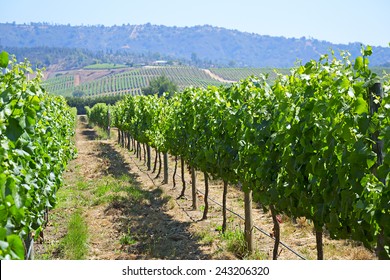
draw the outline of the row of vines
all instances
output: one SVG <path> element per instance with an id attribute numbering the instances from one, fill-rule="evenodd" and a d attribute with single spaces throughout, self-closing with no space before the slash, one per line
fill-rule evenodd
<path id="1" fill-rule="evenodd" d="M 221 83 L 213 79 L 203 71 L 199 69 L 191 67 L 172 67 L 147 67 L 133 70 L 117 74 L 109 75 L 94 81 L 83 83 L 81 85 L 74 87 L 68 87 L 68 81 L 63 78 L 63 85 L 61 86 L 57 83 L 62 80 L 58 78 L 48 79 L 46 82 L 46 87 L 56 93 L 70 96 L 75 91 L 82 91 L 88 96 L 93 96 L 119 94 L 127 94 L 136 95 L 142 93 L 142 88 L 148 87 L 150 80 L 151 80 L 161 76 L 166 76 L 176 84 L 177 84 L 180 89 L 191 86 L 204 87 L 208 85 L 220 85 Z"/>
<path id="2" fill-rule="evenodd" d="M 295 68 L 287 75 L 279 74 L 271 86 L 264 77 L 251 77 L 226 87 L 188 88 L 170 98 L 153 96 L 127 96 L 111 108 L 113 125 L 119 129 L 119 139 L 126 135 L 163 153 L 179 157 L 192 168 L 204 172 L 206 179 L 210 176 L 224 180 L 223 202 L 225 209 L 228 184 L 242 184 L 244 191 L 257 202 L 271 211 L 276 229 L 278 227 L 277 214 L 282 213 L 293 218 L 304 217 L 312 221 L 315 229 L 318 260 L 323 258 L 322 236 L 325 230 L 333 239 L 352 239 L 362 242 L 366 247 L 376 251 L 378 258 L 389 259 L 390 221 L 390 189 L 388 176 L 390 168 L 390 115 L 389 78 L 383 80 L 384 96 L 381 100 L 370 91 L 378 80 L 377 76 L 368 69 L 368 56 L 372 53 L 369 47 L 352 63 L 347 53 L 341 60 L 324 54 L 319 61 L 311 61 Z M 280 236 L 276 230 L 274 258 Z M 224 212 L 222 229 L 226 229 L 226 209 Z M 253 230 L 250 225 L 245 231 Z"/>
<path id="3" fill-rule="evenodd" d="M 0 259 L 23 259 L 29 256 L 33 237 L 39 235 L 46 223 L 48 210 L 55 205 L 55 193 L 62 183 L 61 175 L 65 168 L 68 161 L 75 156 L 75 152 L 73 140 L 76 113 L 66 103 L 63 97 L 49 95 L 41 86 L 41 73 L 37 73 L 36 78 L 29 80 L 26 76 L 33 73 L 28 63 L 17 64 L 15 58 L 9 62 L 9 55 L 3 51 L 0 55 L 0 107 L 0 250 Z"/>

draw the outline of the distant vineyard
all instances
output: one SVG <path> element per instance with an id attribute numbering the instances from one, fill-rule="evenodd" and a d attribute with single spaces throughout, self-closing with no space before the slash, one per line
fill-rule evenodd
<path id="1" fill-rule="evenodd" d="M 289 69 L 276 69 L 276 70 L 269 68 L 213 68 L 209 70 L 215 74 L 226 80 L 233 81 L 237 81 L 245 79 L 250 76 L 254 75 L 255 76 L 259 76 L 262 74 L 268 74 L 271 81 L 275 80 L 277 75 L 276 72 L 284 74 L 288 74 L 289 73 Z"/>
<path id="2" fill-rule="evenodd" d="M 74 76 L 72 75 L 60 75 L 62 76 L 55 77 L 50 79 L 43 83 L 43 85 L 48 92 L 55 93 L 59 95 L 66 95 L 66 94 L 70 89 L 74 88 Z"/>
<path id="3" fill-rule="evenodd" d="M 56 94 L 60 94 L 66 96 L 71 96 L 74 91 L 80 91 L 84 92 L 86 96 L 95 96 L 106 95 L 127 94 L 136 95 L 141 94 L 142 88 L 147 87 L 151 79 L 164 75 L 166 76 L 178 85 L 179 90 L 183 90 L 185 88 L 190 86 L 199 87 L 206 87 L 210 85 L 220 86 L 222 83 L 211 77 L 206 73 L 200 69 L 192 67 L 176 67 L 146 67 L 108 76 L 89 82 L 83 83 L 78 86 L 67 87 L 65 79 L 61 84 L 60 78 L 48 79 L 46 82 L 46 89 Z"/>

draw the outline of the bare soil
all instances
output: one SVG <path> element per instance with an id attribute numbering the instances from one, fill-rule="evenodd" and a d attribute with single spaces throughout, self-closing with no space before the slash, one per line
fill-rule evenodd
<path id="1" fill-rule="evenodd" d="M 147 170 L 143 154 L 141 160 L 131 151 L 119 146 L 116 142 L 116 134 L 114 130 L 111 140 L 99 140 L 95 131 L 87 126 L 85 119 L 80 117 L 76 133 L 76 144 L 79 156 L 71 162 L 65 176 L 65 188 L 73 188 L 77 177 L 81 177 L 92 186 L 101 179 L 112 178 L 129 189 L 134 188 L 139 190 L 139 199 L 135 199 L 124 191 L 107 203 L 81 205 L 90 235 L 88 244 L 89 248 L 88 259 L 236 259 L 241 258 L 272 259 L 273 239 L 255 229 L 255 241 L 256 253 L 249 256 L 243 255 L 236 251 L 228 250 L 226 241 L 218 230 L 222 224 L 222 211 L 220 206 L 210 200 L 208 220 L 202 220 L 204 203 L 203 198 L 204 187 L 203 174 L 197 173 L 198 201 L 198 210 L 192 210 L 190 175 L 186 170 L 185 179 L 187 183 L 186 198 L 177 199 L 182 189 L 181 177 L 176 176 L 176 185 L 174 189 L 172 177 L 175 159 L 169 157 L 169 184 L 162 184 L 162 175 L 155 179 L 156 173 Z M 281 240 L 305 258 L 316 259 L 316 246 L 312 226 L 304 219 L 299 219 L 294 224 L 286 216 L 281 216 Z M 328 239 L 325 235 L 324 242 L 325 259 L 375 259 L 375 255 L 355 242 L 346 240 L 337 241 Z M 38 255 L 47 251 L 47 244 L 54 244 L 66 234 L 66 219 L 73 210 L 70 208 L 52 210 L 50 215 L 56 216 L 56 222 L 50 222 L 45 230 L 44 245 L 38 245 Z M 229 186 L 227 205 L 232 212 L 228 212 L 228 231 L 244 231 L 244 221 L 236 215 L 244 216 L 244 193 L 236 186 Z M 271 234 L 273 228 L 271 215 L 254 204 L 253 214 L 254 224 L 265 232 Z M 211 180 L 209 197 L 219 203 L 222 201 L 222 182 Z M 297 255 L 280 245 L 279 259 L 300 259 Z M 93 201 L 93 187 L 82 195 Z M 60 254 L 53 252 L 51 258 L 61 258 Z M 180 174 L 180 162 L 176 174 Z M 129 178 L 127 183 L 122 178 Z M 126 241 L 125 236 L 132 238 Z"/>

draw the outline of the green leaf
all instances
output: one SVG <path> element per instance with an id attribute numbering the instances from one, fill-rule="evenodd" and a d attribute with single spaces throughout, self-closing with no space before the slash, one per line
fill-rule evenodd
<path id="1" fill-rule="evenodd" d="M 9 60 L 9 54 L 7 52 L 3 51 L 0 54 L 0 67 L 2 68 L 6 68 L 8 66 Z"/>
<path id="2" fill-rule="evenodd" d="M 22 260 L 23 258 L 24 260 L 24 248 L 23 243 L 21 239 L 18 235 L 10 235 L 6 237 L 11 250 L 11 251 L 16 255 L 12 257 L 16 257 Z"/>
<path id="3" fill-rule="evenodd" d="M 366 101 L 361 97 L 358 97 L 355 102 L 355 108 L 354 113 L 358 114 L 360 115 L 364 113 L 368 113 L 368 105 Z"/>
<path id="4" fill-rule="evenodd" d="M 372 55 L 372 47 L 371 46 L 367 46 L 363 53 L 365 55 L 363 56 L 368 56 Z"/>
<path id="5" fill-rule="evenodd" d="M 23 130 L 20 126 L 18 121 L 13 118 L 12 118 L 10 119 L 9 120 L 9 124 L 6 131 L 6 135 L 11 141 L 16 142 L 17 139 L 23 134 Z"/>
<path id="6" fill-rule="evenodd" d="M 355 59 L 354 69 L 356 70 L 360 70 L 364 68 L 364 66 L 363 57 L 360 56 Z"/>

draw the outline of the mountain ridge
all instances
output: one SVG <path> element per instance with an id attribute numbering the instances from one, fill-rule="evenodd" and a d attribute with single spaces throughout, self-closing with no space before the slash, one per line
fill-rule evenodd
<path id="1" fill-rule="evenodd" d="M 338 44 L 305 37 L 297 38 L 288 38 L 281 36 L 275 36 L 263 35 L 208 25 L 200 25 L 189 27 L 182 27 L 146 24 L 137 25 L 105 26 L 101 25 L 85 26 L 55 25 L 43 23 L 18 24 L 12 23 L 0 23 L 0 46 L 7 47 L 29 48 L 38 47 L 87 49 L 96 52 L 102 51 L 109 52 L 124 52 L 138 54 L 148 54 L 152 53 L 189 61 L 195 64 L 202 62 L 217 65 L 236 67 L 291 67 L 298 61 L 306 62 L 312 59 L 318 59 L 321 54 L 329 54 L 331 49 L 338 53 L 343 50 L 350 52 L 352 57 L 360 55 L 361 43 Z M 372 66 L 390 65 L 390 48 L 373 46 L 373 54 L 370 58 Z"/>

